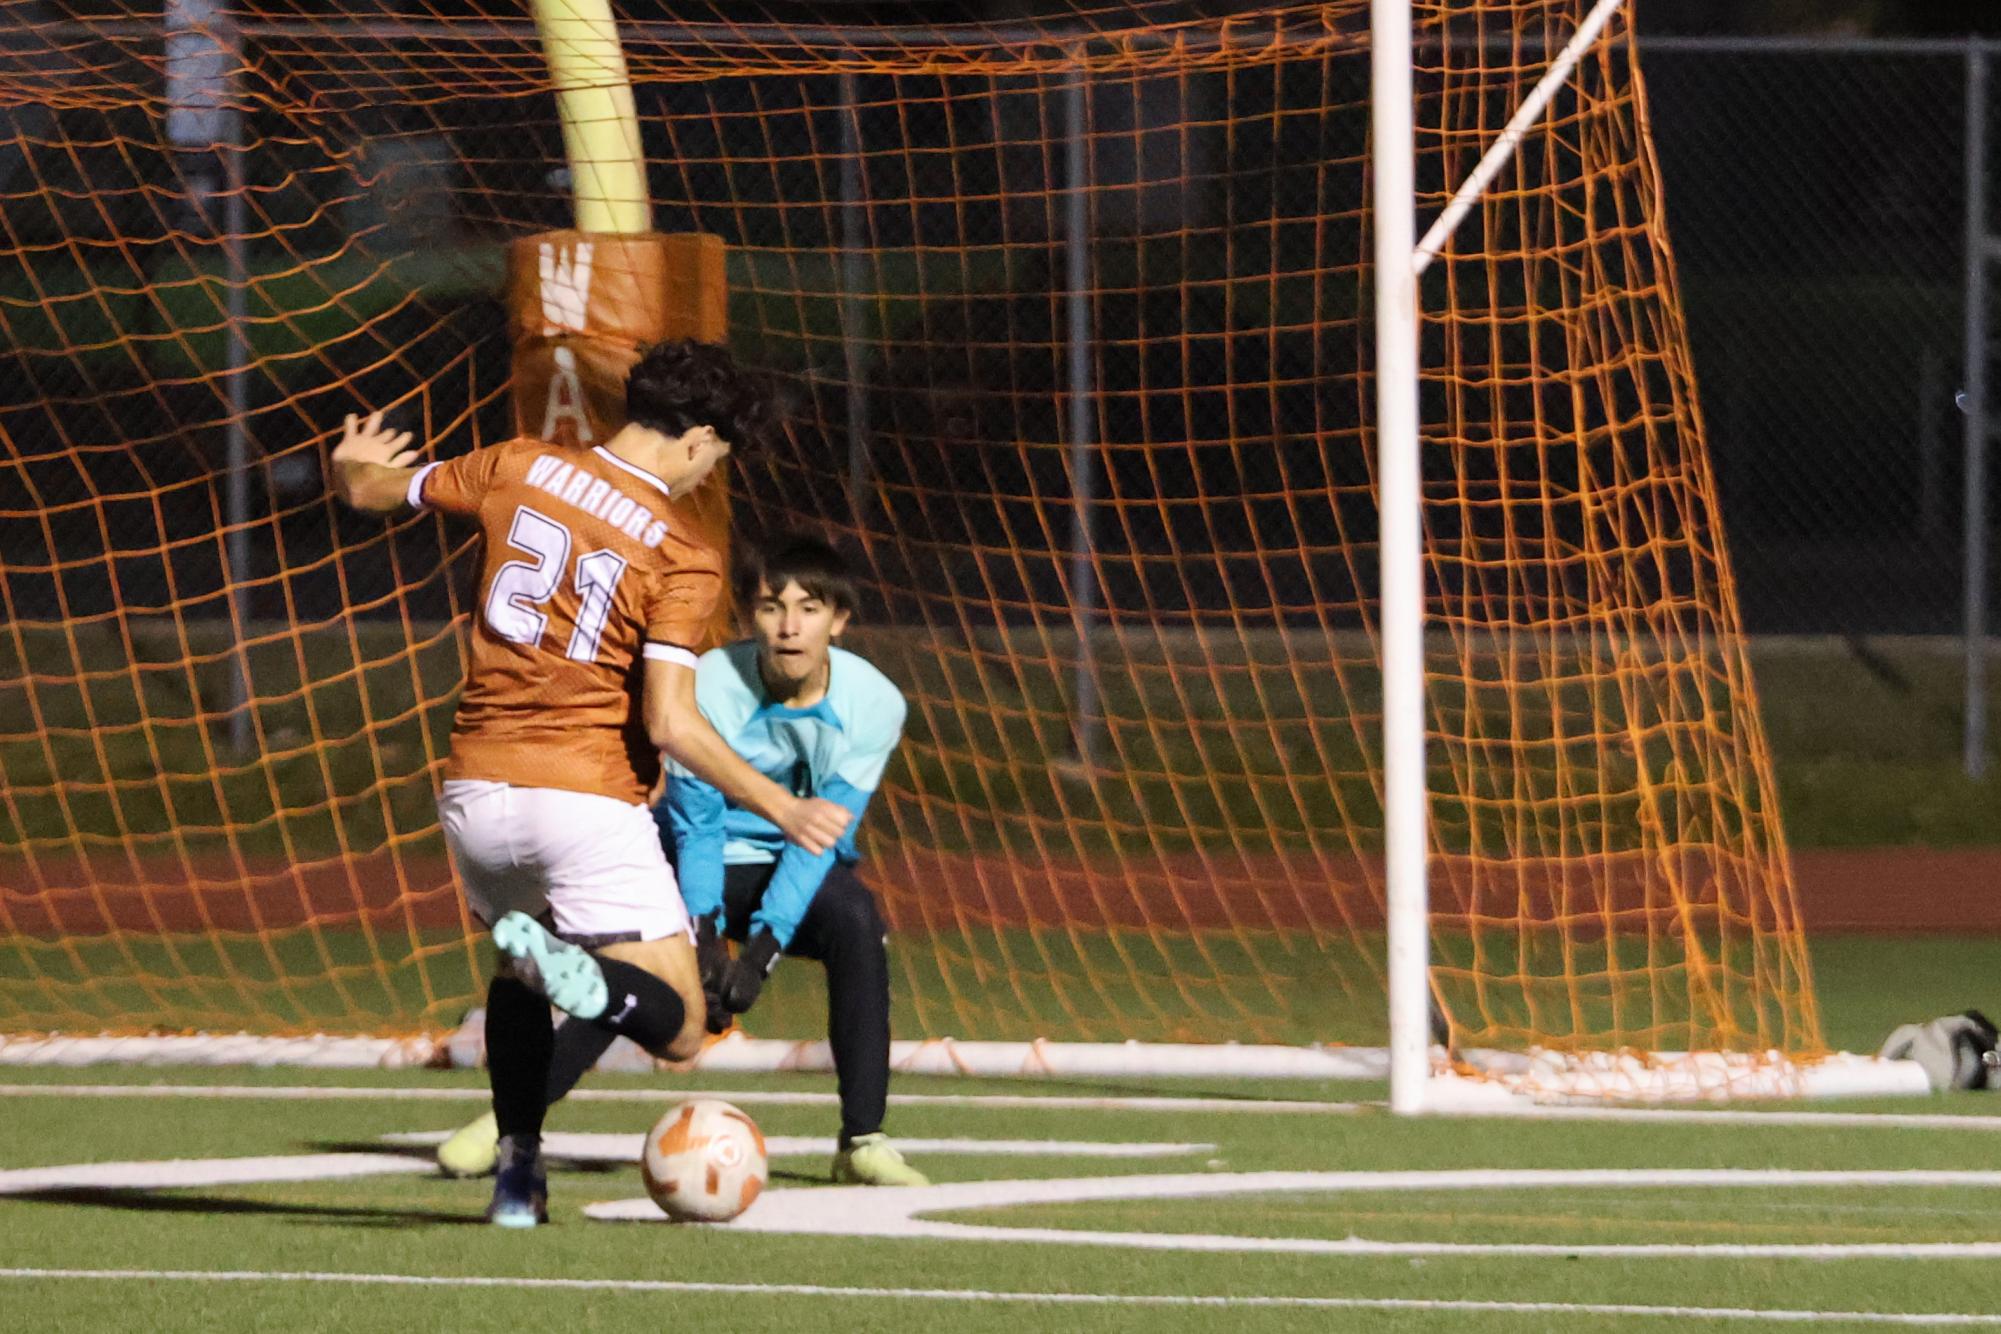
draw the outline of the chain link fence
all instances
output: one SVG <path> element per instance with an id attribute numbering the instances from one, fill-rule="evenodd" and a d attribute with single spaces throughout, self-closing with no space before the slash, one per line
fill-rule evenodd
<path id="1" fill-rule="evenodd" d="M 1965 374 L 1969 54 L 1947 43 L 1642 41 L 1642 59 L 1693 353 L 1747 625 L 1753 634 L 1956 635 L 1964 627 L 1965 417 L 1956 402 Z"/>

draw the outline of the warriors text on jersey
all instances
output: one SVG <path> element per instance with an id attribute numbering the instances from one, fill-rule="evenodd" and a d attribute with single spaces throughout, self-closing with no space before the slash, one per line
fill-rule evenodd
<path id="1" fill-rule="evenodd" d="M 646 735 L 641 708 L 644 659 L 657 658 L 695 667 L 702 634 L 723 592 L 720 557 L 678 521 L 665 482 L 600 447 L 586 450 L 519 439 L 420 469 L 410 482 L 410 503 L 478 520 L 484 544 L 467 679 L 458 708 L 445 776 L 599 794 L 643 804 L 659 774 L 660 758 Z"/>

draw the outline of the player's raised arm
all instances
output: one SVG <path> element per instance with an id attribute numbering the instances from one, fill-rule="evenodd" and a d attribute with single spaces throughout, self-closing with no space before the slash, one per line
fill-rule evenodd
<path id="1" fill-rule="evenodd" d="M 342 438 L 332 452 L 334 488 L 341 501 L 364 513 L 387 514 L 405 505 L 419 450 L 411 448 L 412 433 L 384 428 L 379 410 L 362 419 L 351 413 L 346 416 Z"/>
<path id="2" fill-rule="evenodd" d="M 795 844 L 816 856 L 834 848 L 851 819 L 850 811 L 837 804 L 817 798 L 799 798 L 758 772 L 732 749 L 698 708 L 695 669 L 681 663 L 650 657 L 646 662 L 643 709 L 649 740 L 670 758 L 722 792 L 728 800 L 771 821 Z"/>

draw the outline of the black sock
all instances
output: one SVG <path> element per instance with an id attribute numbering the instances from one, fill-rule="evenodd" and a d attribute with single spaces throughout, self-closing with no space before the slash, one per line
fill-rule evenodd
<path id="1" fill-rule="evenodd" d="M 545 1092 L 545 1104 L 552 1106 L 565 1097 L 594 1065 L 616 1039 L 617 1034 L 588 1022 L 565 1019 L 555 1030 L 554 1045 Z"/>
<path id="2" fill-rule="evenodd" d="M 548 1001 L 511 976 L 496 976 L 489 985 L 486 1022 L 487 1065 L 499 1135 L 540 1138 L 546 1110 L 544 1098 L 554 1038 Z"/>
<path id="3" fill-rule="evenodd" d="M 686 1018 L 685 1005 L 674 989 L 661 979 L 631 963 L 597 955 L 610 996 L 605 1012 L 590 1023 L 602 1030 L 628 1038 L 651 1053 L 659 1054 L 679 1035 Z"/>

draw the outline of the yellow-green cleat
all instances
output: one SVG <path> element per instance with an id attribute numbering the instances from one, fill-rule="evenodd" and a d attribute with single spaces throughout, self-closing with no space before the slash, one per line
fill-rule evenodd
<path id="1" fill-rule="evenodd" d="M 475 1177 L 494 1173 L 498 1158 L 498 1133 L 496 1117 L 489 1111 L 462 1127 L 439 1145 L 435 1156 L 440 1169 L 447 1175 L 455 1177 Z"/>
<path id="2" fill-rule="evenodd" d="M 836 1183 L 881 1186 L 920 1187 L 930 1185 L 928 1178 L 907 1163 L 883 1132 L 855 1137 L 847 1147 L 838 1151 L 832 1164 L 832 1178 Z"/>

